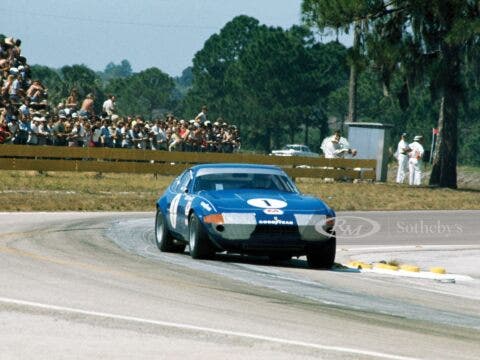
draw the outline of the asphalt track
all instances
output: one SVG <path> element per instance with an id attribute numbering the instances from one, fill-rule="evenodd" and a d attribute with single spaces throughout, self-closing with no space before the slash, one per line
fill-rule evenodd
<path id="1" fill-rule="evenodd" d="M 480 211 L 463 212 L 378 212 L 337 214 L 344 227 L 340 229 L 338 259 L 342 262 L 355 257 L 378 258 L 388 256 L 411 259 L 427 264 L 433 261 L 446 261 L 451 269 L 472 276 L 472 281 L 453 284 L 428 280 L 359 273 L 351 270 L 319 271 L 308 269 L 304 258 L 273 264 L 264 259 L 221 254 L 213 261 L 193 261 L 188 254 L 165 254 L 158 251 L 153 243 L 154 213 L 2 213 L 0 217 L 3 226 L 0 232 L 0 352 L 2 359 L 34 358 L 39 359 L 89 358 L 126 359 L 138 358 L 239 359 L 251 358 L 300 359 L 478 359 L 480 355 L 480 271 L 477 260 L 480 253 L 480 244 L 475 235 L 480 233 Z"/>

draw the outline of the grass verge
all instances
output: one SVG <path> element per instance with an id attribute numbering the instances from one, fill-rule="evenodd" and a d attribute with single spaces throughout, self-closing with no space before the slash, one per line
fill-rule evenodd
<path id="1" fill-rule="evenodd" d="M 104 174 L 100 176 L 94 173 L 82 173 L 54 172 L 42 174 L 34 171 L 0 171 L 0 211 L 153 211 L 156 199 L 161 195 L 173 178 L 169 176 L 138 175 L 128 174 Z M 302 192 L 320 197 L 337 211 L 348 210 L 433 210 L 480 209 L 480 189 L 437 189 L 426 187 L 412 187 L 387 183 L 327 183 L 311 179 L 298 179 L 297 184 Z"/>

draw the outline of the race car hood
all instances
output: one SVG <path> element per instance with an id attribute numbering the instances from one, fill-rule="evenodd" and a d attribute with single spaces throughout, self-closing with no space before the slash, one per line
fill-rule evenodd
<path id="1" fill-rule="evenodd" d="M 265 209 L 280 209 L 288 212 L 292 211 L 300 213 L 322 213 L 327 214 L 331 212 L 330 208 L 322 201 L 314 197 L 302 195 L 295 193 L 291 193 L 267 190 L 263 191 L 253 190 L 224 190 L 222 191 L 203 191 L 202 196 L 210 202 L 215 207 L 218 212 L 238 211 L 242 212 L 253 211 L 261 211 Z"/>

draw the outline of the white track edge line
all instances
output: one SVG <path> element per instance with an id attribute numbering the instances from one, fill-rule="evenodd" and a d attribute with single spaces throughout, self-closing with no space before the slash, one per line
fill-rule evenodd
<path id="1" fill-rule="evenodd" d="M 113 314 L 108 313 L 84 310 L 73 308 L 46 304 L 35 302 L 14 299 L 10 298 L 0 297 L 0 302 L 7 304 L 12 304 L 62 312 L 120 320 L 155 325 L 180 329 L 207 332 L 222 335 L 246 338 L 271 342 L 288 345 L 292 345 L 322 350 L 356 354 L 360 355 L 371 356 L 379 358 L 397 360 L 418 360 L 414 358 L 403 356 L 372 351 L 345 347 L 324 345 L 305 342 L 285 339 L 267 336 L 234 331 L 217 329 L 199 326 L 163 321 L 147 319 L 136 317 Z"/>

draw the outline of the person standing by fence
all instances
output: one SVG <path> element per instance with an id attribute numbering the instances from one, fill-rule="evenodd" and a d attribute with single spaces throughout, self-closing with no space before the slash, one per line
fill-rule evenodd
<path id="1" fill-rule="evenodd" d="M 400 140 L 397 147 L 396 155 L 398 162 L 398 167 L 396 181 L 398 184 L 402 184 L 405 179 L 409 164 L 409 153 L 410 149 L 408 144 L 406 140 L 407 136 L 407 133 L 402 133 Z"/>
<path id="2" fill-rule="evenodd" d="M 414 137 L 414 141 L 409 145 L 410 150 L 409 155 L 409 185 L 414 185 L 416 186 L 421 185 L 422 171 L 422 160 L 424 153 L 424 149 L 421 143 L 423 142 L 423 136 L 419 135 Z"/>

